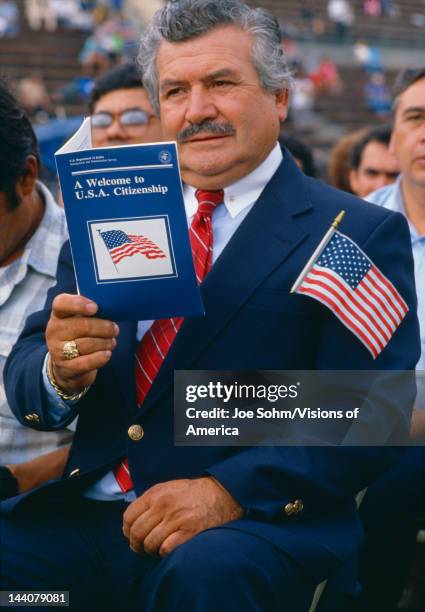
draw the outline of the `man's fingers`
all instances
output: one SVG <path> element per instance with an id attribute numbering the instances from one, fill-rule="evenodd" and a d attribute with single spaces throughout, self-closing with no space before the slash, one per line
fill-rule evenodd
<path id="1" fill-rule="evenodd" d="M 143 540 L 140 540 L 133 535 L 133 529 L 131 529 L 129 541 L 130 547 L 133 550 L 140 552 L 143 550 L 148 554 L 152 555 L 159 552 L 160 547 L 165 539 L 176 530 L 176 525 L 164 520 L 162 520 L 153 528 Z"/>
<path id="2" fill-rule="evenodd" d="M 55 372 L 59 369 L 60 377 L 66 379 L 71 380 L 85 374 L 89 374 L 90 372 L 95 371 L 106 365 L 110 359 L 112 354 L 110 350 L 99 351 L 70 360 L 63 362 L 59 365 L 55 364 Z"/>
<path id="3" fill-rule="evenodd" d="M 97 312 L 98 306 L 91 300 L 83 296 L 67 294 L 60 294 L 53 299 L 52 310 L 53 315 L 59 318 L 65 318 L 76 315 L 85 316 L 92 316 Z"/>
<path id="4" fill-rule="evenodd" d="M 170 534 L 162 543 L 159 549 L 159 556 L 164 557 L 169 554 L 178 546 L 189 540 L 189 539 L 193 537 L 193 533 L 178 530 Z"/>
<path id="5" fill-rule="evenodd" d="M 53 336 L 55 340 L 63 342 L 80 338 L 102 338 L 107 339 L 116 337 L 119 333 L 119 329 L 116 323 L 106 320 L 96 318 L 80 317 L 73 317 L 59 321 L 55 321 L 53 325 L 49 325 L 49 335 Z"/>
<path id="6" fill-rule="evenodd" d="M 87 337 L 83 338 L 76 338 L 75 341 L 77 348 L 81 356 L 88 355 L 93 353 L 110 350 L 111 351 L 115 348 L 116 344 L 115 338 L 106 339 L 93 337 Z M 63 342 L 60 342 L 55 352 L 60 359 L 55 359 L 55 363 L 64 361 L 63 352 Z"/>
<path id="7" fill-rule="evenodd" d="M 149 507 L 145 499 L 145 495 L 141 495 L 141 496 L 131 503 L 127 508 L 123 515 L 123 531 L 125 536 L 129 538 L 131 527 L 138 517 L 145 513 L 149 508 Z"/>
<path id="8" fill-rule="evenodd" d="M 129 529 L 126 525 L 123 525 L 123 532 L 129 541 L 129 543 L 137 543 L 142 548 L 145 539 L 152 530 L 161 522 L 162 518 L 158 513 L 148 510 L 148 511 L 139 516 Z"/>

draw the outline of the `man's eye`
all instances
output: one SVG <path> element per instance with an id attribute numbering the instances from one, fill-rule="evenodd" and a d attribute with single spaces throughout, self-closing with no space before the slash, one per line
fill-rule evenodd
<path id="1" fill-rule="evenodd" d="M 425 117 L 425 115 L 419 114 L 413 114 L 406 117 L 406 120 L 410 122 L 415 122 L 423 120 Z"/>
<path id="2" fill-rule="evenodd" d="M 172 97 L 177 95 L 183 91 L 183 88 L 181 87 L 175 87 L 177 88 L 170 89 L 170 90 L 166 92 L 165 97 L 168 98 Z"/>
<path id="3" fill-rule="evenodd" d="M 232 84 L 232 82 L 224 80 L 218 80 L 213 82 L 213 86 L 216 87 L 222 87 L 231 86 Z"/>

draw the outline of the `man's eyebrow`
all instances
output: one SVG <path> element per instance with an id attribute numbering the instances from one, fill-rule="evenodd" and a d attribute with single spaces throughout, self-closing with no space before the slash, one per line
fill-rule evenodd
<path id="1" fill-rule="evenodd" d="M 413 107 L 409 107 L 404 110 L 402 114 L 403 115 L 405 115 L 411 113 L 425 113 L 425 106 L 415 106 Z"/>
<path id="2" fill-rule="evenodd" d="M 239 74 L 232 69 L 228 69 L 224 68 L 205 75 L 202 80 L 207 83 L 220 78 L 227 77 L 231 77 L 236 78 Z M 163 81 L 160 86 L 160 90 L 163 91 L 171 87 L 176 87 L 181 86 L 186 84 L 186 81 L 179 79 L 170 79 L 168 78 Z"/>
<path id="3" fill-rule="evenodd" d="M 228 69 L 224 68 L 213 72 L 207 75 L 204 79 L 204 80 L 209 81 L 225 77 L 231 77 L 235 78 L 239 74 L 237 72 L 232 69 L 228 68 Z"/>

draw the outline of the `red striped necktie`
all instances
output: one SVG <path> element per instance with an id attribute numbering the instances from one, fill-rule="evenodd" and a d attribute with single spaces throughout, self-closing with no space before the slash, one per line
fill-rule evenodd
<path id="1" fill-rule="evenodd" d="M 136 353 L 136 364 L 135 368 L 137 403 L 141 406 L 172 344 L 183 321 L 182 317 L 156 320 L 145 334 L 138 346 Z M 197 190 L 195 194 L 198 201 L 198 209 L 192 220 L 189 233 L 195 271 L 199 285 L 211 269 L 213 245 L 212 214 L 214 210 L 223 200 L 224 194 L 223 190 L 211 191 Z M 123 459 L 114 470 L 115 477 L 122 491 L 125 492 L 133 488 L 127 459 Z"/>

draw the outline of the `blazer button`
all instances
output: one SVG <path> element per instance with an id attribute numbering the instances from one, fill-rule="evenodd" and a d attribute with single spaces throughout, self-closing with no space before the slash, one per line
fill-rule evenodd
<path id="1" fill-rule="evenodd" d="M 298 513 L 302 511 L 304 507 L 302 500 L 297 499 L 297 500 L 294 501 L 294 505 L 296 513 Z"/>
<path id="2" fill-rule="evenodd" d="M 130 439 L 134 441 L 138 441 L 142 439 L 144 435 L 144 431 L 142 427 L 138 424 L 134 424 L 129 427 L 128 431 L 128 435 Z"/>
<path id="3" fill-rule="evenodd" d="M 289 503 L 286 504 L 284 508 L 284 511 L 287 516 L 290 516 L 296 512 L 296 511 L 294 503 L 289 502 Z"/>
<path id="4" fill-rule="evenodd" d="M 33 422 L 38 423 L 40 422 L 40 418 L 39 417 L 36 413 L 31 413 L 33 414 L 26 414 L 24 418 L 29 422 Z"/>
<path id="5" fill-rule="evenodd" d="M 79 475 L 80 471 L 80 470 L 81 469 L 78 468 L 74 469 L 74 470 L 70 472 L 69 477 L 75 477 L 75 476 Z"/>

